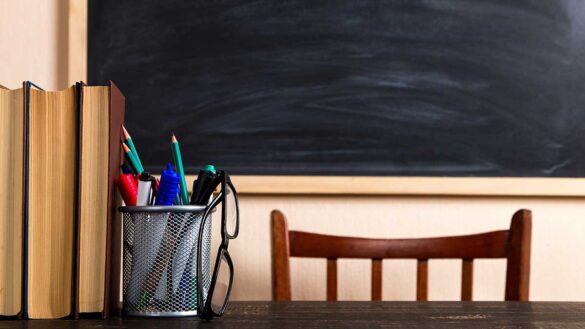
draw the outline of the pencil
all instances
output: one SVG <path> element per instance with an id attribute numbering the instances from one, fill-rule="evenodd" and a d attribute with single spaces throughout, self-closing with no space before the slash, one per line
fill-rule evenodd
<path id="1" fill-rule="evenodd" d="M 137 174 L 141 174 L 144 170 L 141 165 L 137 162 L 136 158 L 129 148 L 126 144 L 122 143 L 122 148 L 127 160 L 128 160 L 129 164 L 134 170 Z"/>
<path id="2" fill-rule="evenodd" d="M 187 187 L 182 160 L 181 154 L 178 141 L 173 133 L 171 143 L 172 141 L 172 148 L 173 158 L 175 163 L 176 169 L 180 176 L 180 188 L 182 204 L 186 205 L 189 204 L 188 194 Z"/>
<path id="3" fill-rule="evenodd" d="M 134 155 L 137 163 L 140 167 L 141 168 L 143 168 L 142 164 L 138 155 L 136 148 L 130 135 L 124 126 L 122 126 L 124 138 L 126 143 L 127 144 Z"/>

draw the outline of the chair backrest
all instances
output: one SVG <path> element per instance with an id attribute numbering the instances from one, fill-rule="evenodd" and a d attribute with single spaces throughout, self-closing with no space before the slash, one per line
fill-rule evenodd
<path id="1" fill-rule="evenodd" d="M 527 301 L 529 296 L 530 257 L 531 239 L 531 214 L 529 210 L 522 209 L 516 212 L 513 216 L 509 230 L 496 231 L 472 235 L 431 238 L 403 239 L 374 239 L 325 235 L 296 231 L 289 231 L 287 221 L 283 213 L 277 210 L 271 212 L 272 228 L 273 294 L 274 301 L 291 301 L 290 257 L 327 258 L 327 301 L 337 301 L 337 258 L 359 258 L 372 259 L 372 287 L 371 292 L 372 300 L 382 300 L 382 259 L 417 259 L 417 301 L 426 301 L 428 284 L 428 259 L 462 259 L 462 280 L 461 299 L 467 301 L 472 299 L 473 271 L 473 261 L 477 258 L 507 258 L 505 301 Z"/>

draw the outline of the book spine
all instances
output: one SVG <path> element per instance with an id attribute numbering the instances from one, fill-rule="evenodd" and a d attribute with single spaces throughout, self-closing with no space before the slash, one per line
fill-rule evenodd
<path id="1" fill-rule="evenodd" d="M 104 304 L 103 317 L 107 318 L 110 314 L 121 315 L 121 305 L 119 300 L 120 292 L 121 266 L 121 222 L 117 208 L 120 204 L 119 198 L 116 198 L 116 192 L 114 186 L 114 182 L 120 171 L 120 166 L 123 162 L 120 147 L 120 141 L 122 138 L 122 126 L 124 122 L 125 108 L 125 99 L 123 95 L 114 83 L 110 80 L 109 85 L 109 123 L 110 135 L 109 139 L 108 190 L 108 211 L 107 230 L 105 276 L 104 291 Z"/>
<path id="2" fill-rule="evenodd" d="M 80 272 L 80 226 L 80 193 L 81 189 L 79 186 L 81 179 L 80 175 L 82 171 L 80 158 L 82 151 L 83 142 L 81 140 L 81 134 L 83 115 L 82 107 L 83 105 L 83 84 L 80 82 L 76 82 L 76 102 L 78 117 L 77 115 L 78 123 L 77 121 L 76 139 L 77 143 L 76 147 L 77 153 L 76 151 L 75 167 L 77 171 L 75 175 L 75 208 L 76 210 L 73 230 L 74 234 L 73 239 L 73 254 L 72 297 L 72 317 L 75 319 L 79 319 L 79 294 Z"/>
<path id="3" fill-rule="evenodd" d="M 29 244 L 28 237 L 29 213 L 28 209 L 29 205 L 29 165 L 30 145 L 29 141 L 30 121 L 30 92 L 33 87 L 40 90 L 44 90 L 41 87 L 29 81 L 25 81 L 23 84 L 25 95 L 25 108 L 24 115 L 25 119 L 24 140 L 25 149 L 24 154 L 24 182 L 25 186 L 24 191 L 23 230 L 23 268 L 22 273 L 23 277 L 22 298 L 22 319 L 28 319 L 28 248 Z"/>
<path id="4" fill-rule="evenodd" d="M 28 118 L 30 101 L 29 100 L 29 90 L 30 86 L 28 82 L 23 82 L 23 91 L 24 95 L 23 99 L 24 115 L 24 123 L 23 136 L 22 136 L 24 145 L 23 160 L 24 167 L 23 178 L 23 198 L 22 221 L 23 219 L 22 228 L 22 252 L 21 277 L 22 275 L 21 284 L 22 282 L 21 291 L 21 311 L 18 315 L 19 319 L 27 319 L 27 300 L 26 296 L 27 292 L 27 241 L 27 218 L 28 214 L 27 210 L 28 198 Z"/>

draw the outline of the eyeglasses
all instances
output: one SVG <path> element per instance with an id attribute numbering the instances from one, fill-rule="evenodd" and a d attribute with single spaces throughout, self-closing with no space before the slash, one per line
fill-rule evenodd
<path id="1" fill-rule="evenodd" d="M 233 264 L 228 249 L 229 240 L 234 239 L 238 236 L 239 230 L 239 211 L 237 193 L 228 175 L 224 172 L 220 172 L 219 176 L 221 183 L 221 189 L 219 193 L 213 200 L 204 213 L 199 232 L 197 263 L 197 278 L 203 278 L 203 256 L 209 256 L 210 261 L 205 263 L 211 264 L 213 259 L 215 259 L 211 274 L 211 280 L 208 291 L 204 291 L 205 284 L 202 279 L 197 279 L 197 287 L 198 317 L 206 319 L 210 319 L 215 316 L 219 316 L 223 315 L 232 288 L 233 278 Z M 212 238 L 221 238 L 221 242 L 216 251 L 212 250 L 210 255 L 202 255 L 202 248 L 204 237 L 204 228 L 208 225 L 205 221 L 212 220 L 212 212 L 216 209 L 220 209 L 221 225 L 218 233 L 212 236 Z"/>

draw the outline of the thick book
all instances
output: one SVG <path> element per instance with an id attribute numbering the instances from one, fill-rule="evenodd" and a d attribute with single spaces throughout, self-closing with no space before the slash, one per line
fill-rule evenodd
<path id="1" fill-rule="evenodd" d="M 78 105 L 78 94 L 76 86 L 60 91 L 42 91 L 31 83 L 25 83 L 25 90 L 25 186 L 24 239 L 24 271 L 23 308 L 25 317 L 32 319 L 50 319 L 66 317 L 72 314 L 73 297 L 75 230 L 77 209 L 78 131 L 79 124 Z"/>
<path id="2" fill-rule="evenodd" d="M 4 177 L 0 187 L 0 316 L 17 316 L 21 314 L 22 308 L 22 295 L 23 237 L 24 173 L 24 88 L 12 90 L 6 89 L 0 86 L 0 177 Z"/>
<path id="3" fill-rule="evenodd" d="M 114 182 L 119 173 L 123 159 L 120 146 L 125 109 L 125 98 L 114 83 L 110 82 L 108 86 L 87 86 L 82 83 L 78 83 L 79 91 L 80 123 L 79 128 L 80 138 L 78 230 L 77 267 L 78 278 L 76 282 L 77 297 L 74 309 L 75 316 L 85 313 L 100 313 L 107 318 L 111 309 L 116 311 L 120 309 L 120 288 L 121 249 L 121 222 L 117 208 L 121 204 L 114 187 Z"/>
<path id="4" fill-rule="evenodd" d="M 125 103 L 124 96 L 111 81 L 108 86 L 86 86 L 81 83 L 61 91 L 45 91 L 30 82 L 25 82 L 22 89 L 11 90 L 0 87 L 0 175 L 5 178 L 0 187 L 0 286 L 0 316 L 15 316 L 32 319 L 52 319 L 76 316 L 87 313 L 99 313 L 106 318 L 111 311 L 121 311 L 120 289 L 121 271 L 121 223 L 117 209 L 121 203 L 114 188 L 114 182 L 120 171 L 122 156 L 120 147 Z"/>

